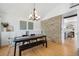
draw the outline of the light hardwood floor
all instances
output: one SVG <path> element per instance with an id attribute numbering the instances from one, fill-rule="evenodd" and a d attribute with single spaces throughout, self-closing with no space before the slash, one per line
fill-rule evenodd
<path id="1" fill-rule="evenodd" d="M 29 49 L 22 52 L 22 56 L 65 56 L 66 55 L 66 56 L 75 56 L 77 52 L 75 46 L 74 46 L 74 40 L 73 39 L 69 39 L 69 41 L 68 40 L 65 42 L 65 44 L 62 45 L 61 44 L 58 44 L 51 41 L 48 41 L 48 47 L 47 48 L 42 46 L 42 45 L 33 48 L 35 48 Z M 0 49 L 0 56 L 13 56 L 13 52 L 14 52 L 14 47 L 12 47 L 9 49 L 10 46 L 5 46 L 5 47 L 3 47 Z M 18 57 L 18 49 L 17 49 L 17 53 L 16 53 Z M 18 47 L 17 47 L 18 48 Z"/>

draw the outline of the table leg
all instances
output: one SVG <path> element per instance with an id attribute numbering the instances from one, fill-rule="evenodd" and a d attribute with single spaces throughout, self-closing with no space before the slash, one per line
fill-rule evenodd
<path id="1" fill-rule="evenodd" d="M 43 45 L 44 47 L 44 42 Z"/>
<path id="2" fill-rule="evenodd" d="M 47 49 L 47 40 L 45 36 L 46 46 Z"/>
<path id="3" fill-rule="evenodd" d="M 16 41 L 15 43 L 14 52 L 14 57 L 16 54 Z"/>
<path id="4" fill-rule="evenodd" d="M 47 40 L 46 42 L 46 49 L 47 47 Z"/>
<path id="5" fill-rule="evenodd" d="M 42 39 L 44 40 L 44 36 Z M 44 42 L 43 45 L 44 47 Z"/>

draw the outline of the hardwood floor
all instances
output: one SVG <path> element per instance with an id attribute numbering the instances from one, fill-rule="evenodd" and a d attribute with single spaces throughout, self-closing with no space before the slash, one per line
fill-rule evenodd
<path id="1" fill-rule="evenodd" d="M 74 40 L 69 40 L 69 43 L 68 42 L 65 42 L 65 44 L 62 45 L 61 44 L 58 44 L 51 41 L 48 41 L 48 47 L 47 48 L 46 47 L 44 47 L 42 45 L 35 47 L 34 48 L 23 51 L 22 54 L 23 56 L 65 56 L 66 55 L 66 56 L 73 56 L 76 55 L 76 52 L 77 52 L 75 47 L 74 44 L 73 44 Z M 0 49 L 0 56 L 13 56 L 13 52 L 14 52 L 14 47 L 12 47 L 10 48 L 10 46 L 3 47 Z M 18 49 L 17 49 L 17 56 L 18 56 Z M 10 48 L 10 49 L 9 48 Z"/>

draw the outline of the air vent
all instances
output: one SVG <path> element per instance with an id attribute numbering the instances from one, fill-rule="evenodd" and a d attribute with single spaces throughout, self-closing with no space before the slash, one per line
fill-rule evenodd
<path id="1" fill-rule="evenodd" d="M 71 8 L 75 7 L 79 5 L 79 3 L 72 3 L 70 4 L 70 8 Z"/>

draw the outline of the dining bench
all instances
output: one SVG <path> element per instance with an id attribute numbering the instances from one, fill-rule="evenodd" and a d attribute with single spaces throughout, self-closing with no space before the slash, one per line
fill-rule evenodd
<path id="1" fill-rule="evenodd" d="M 34 42 L 27 44 L 26 44 L 19 46 L 19 56 L 21 56 L 22 52 L 23 51 L 27 49 L 29 49 L 39 45 L 43 44 L 44 47 L 44 43 L 47 49 L 47 41 L 43 40 L 39 40 L 39 41 Z"/>
<path id="2" fill-rule="evenodd" d="M 15 43 L 14 48 L 14 57 L 16 54 L 16 50 L 17 46 L 16 48 L 17 44 L 18 43 L 22 42 L 24 44 L 20 45 L 19 46 L 19 56 L 21 56 L 21 52 L 27 49 L 29 49 L 42 44 L 44 47 L 44 43 L 47 49 L 47 42 L 46 35 L 34 35 L 32 36 L 28 36 L 20 37 L 16 37 L 14 40 Z M 26 43 L 28 44 L 25 44 Z"/>

